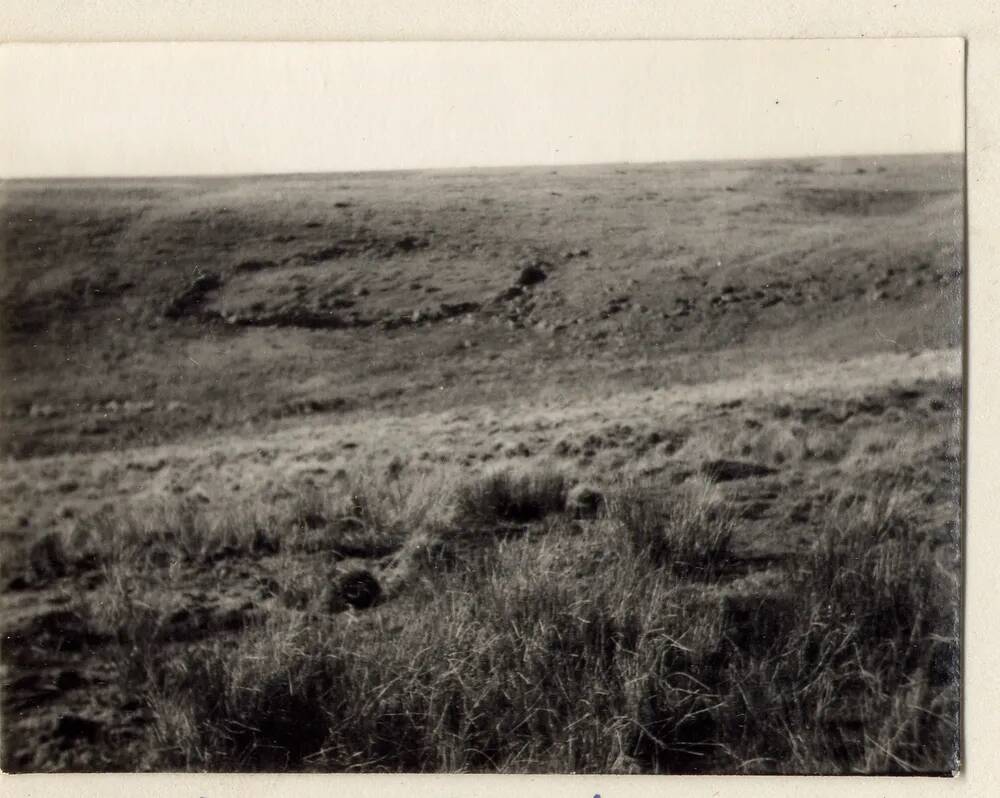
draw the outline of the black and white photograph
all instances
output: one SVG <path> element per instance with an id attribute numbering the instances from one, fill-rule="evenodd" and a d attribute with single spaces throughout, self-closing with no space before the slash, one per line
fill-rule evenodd
<path id="1" fill-rule="evenodd" d="M 957 776 L 963 769 L 962 610 L 966 286 L 965 43 L 960 38 L 774 40 L 61 44 L 4 46 L 0 61 L 0 769 L 6 773 L 199 773 Z"/>

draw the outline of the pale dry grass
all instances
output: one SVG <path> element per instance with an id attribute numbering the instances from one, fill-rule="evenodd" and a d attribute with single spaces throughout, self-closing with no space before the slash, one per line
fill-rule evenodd
<path id="1" fill-rule="evenodd" d="M 512 508 L 531 507 L 532 522 L 525 535 L 490 537 L 446 568 L 414 565 L 392 605 L 322 621 L 322 605 L 314 598 L 304 610 L 277 605 L 249 623 L 232 641 L 196 641 L 160 658 L 149 631 L 170 607 L 141 598 L 144 585 L 109 579 L 96 620 L 138 652 L 129 671 L 155 713 L 160 765 L 188 769 L 499 772 L 941 772 L 954 767 L 956 684 L 939 670 L 956 641 L 951 608 L 956 584 L 947 580 L 928 538 L 915 527 L 912 496 L 888 484 L 834 501 L 816 547 L 782 577 L 719 580 L 731 558 L 729 509 L 714 487 L 697 481 L 677 489 L 628 484 L 609 495 L 606 515 L 582 526 L 561 513 L 554 500 L 561 476 L 500 471 L 430 502 L 422 486 L 417 506 L 452 506 L 454 523 L 468 517 L 471 500 L 483 499 L 477 521 L 509 522 Z M 390 518 L 401 500 L 389 484 L 370 488 L 366 506 L 371 518 Z M 323 586 L 283 549 L 279 574 L 319 595 Z M 416 540 L 433 541 L 447 532 L 428 514 L 427 526 L 414 525 L 398 557 L 417 557 Z"/>

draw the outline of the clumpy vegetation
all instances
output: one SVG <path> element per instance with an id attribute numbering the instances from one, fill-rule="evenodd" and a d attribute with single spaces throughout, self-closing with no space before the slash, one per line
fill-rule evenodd
<path id="1" fill-rule="evenodd" d="M 959 191 L 949 159 L 896 159 L 863 171 L 855 161 L 575 169 L 493 173 L 7 185 L 4 303 L 4 463 L 0 464 L 2 770 L 943 774 L 958 768 L 961 414 Z"/>
<path id="2" fill-rule="evenodd" d="M 81 551 L 93 562 L 94 589 L 7 637 L 8 656 L 21 665 L 49 644 L 49 656 L 88 652 L 105 660 L 117 686 L 143 717 L 146 768 L 213 770 L 704 772 L 942 772 L 953 766 L 957 738 L 955 587 L 941 563 L 955 552 L 934 541 L 904 486 L 884 482 L 868 493 L 838 496 L 810 546 L 778 562 L 758 563 L 733 545 L 734 508 L 696 483 L 661 491 L 648 484 L 612 489 L 602 517 L 583 523 L 560 511 L 533 519 L 519 536 L 487 536 L 490 519 L 485 511 L 475 517 L 483 532 L 462 541 L 463 526 L 426 531 L 420 546 L 404 540 L 395 554 L 379 558 L 342 557 L 339 528 L 326 526 L 327 545 L 318 556 L 292 510 L 239 538 L 232 518 L 213 525 L 200 513 L 187 521 L 201 530 L 200 543 L 143 529 L 155 557 L 131 546 L 138 519 L 106 525 Z M 455 524 L 466 515 L 469 495 L 492 496 L 516 485 L 519 506 L 550 507 L 552 474 L 505 474 L 481 477 L 455 493 Z M 127 767 L 120 750 L 102 746 L 114 731 L 111 722 L 95 722 L 91 765 Z M 229 597 L 243 587 L 245 601 L 211 609 L 196 599 L 210 590 L 201 574 L 229 582 Z M 452 565 L 420 555 L 434 547 L 451 546 Z M 511 524 L 507 504 L 491 521 L 499 531 Z M 244 574 L 212 567 L 225 554 Z M 81 731 L 62 755 L 80 750 Z"/>
<path id="3" fill-rule="evenodd" d="M 957 539 L 952 511 L 958 471 L 939 467 L 940 458 L 958 465 L 948 430 L 909 440 L 902 468 L 884 469 L 887 442 L 873 443 L 862 426 L 832 465 L 803 448 L 791 469 L 715 484 L 678 452 L 662 473 L 616 472 L 585 484 L 556 462 L 525 464 L 516 460 L 472 474 L 391 462 L 326 490 L 307 486 L 276 504 L 221 505 L 177 499 L 137 512 L 109 509 L 75 525 L 73 535 L 43 538 L 4 568 L 15 597 L 50 596 L 61 605 L 6 631 L 5 660 L 25 674 L 7 699 L 25 708 L 76 695 L 88 729 L 40 728 L 42 745 L 19 749 L 8 736 L 8 769 L 35 767 L 230 770 L 696 773 L 941 773 L 955 768 L 958 739 Z M 732 438 L 728 433 L 698 442 L 701 463 Z M 573 495 L 598 499 L 582 514 Z"/>

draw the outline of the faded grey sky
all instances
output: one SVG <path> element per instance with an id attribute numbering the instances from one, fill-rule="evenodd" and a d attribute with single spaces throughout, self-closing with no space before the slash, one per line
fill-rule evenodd
<path id="1" fill-rule="evenodd" d="M 632 42 L 8 45 L 0 50 L 0 176 L 206 174 L 772 157 L 846 154 L 962 151 L 964 136 L 962 41 L 955 39 Z"/>

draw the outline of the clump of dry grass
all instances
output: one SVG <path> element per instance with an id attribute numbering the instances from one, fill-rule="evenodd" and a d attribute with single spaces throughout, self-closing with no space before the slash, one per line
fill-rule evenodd
<path id="1" fill-rule="evenodd" d="M 609 515 L 621 528 L 636 554 L 648 558 L 655 564 L 668 567 L 679 575 L 709 579 L 716 577 L 733 560 L 732 541 L 736 526 L 735 517 L 718 498 L 710 486 L 703 485 L 685 490 L 666 492 L 654 485 L 634 482 L 623 486 L 609 501 Z"/>
<path id="2" fill-rule="evenodd" d="M 937 581 L 934 552 L 927 536 L 917 531 L 906 495 L 900 489 L 882 489 L 868 494 L 853 495 L 833 509 L 818 543 L 811 553 L 808 567 L 811 589 L 826 598 L 831 606 L 840 608 L 858 628 L 859 634 L 881 642 L 894 641 L 904 646 L 926 634 L 928 625 L 934 620 L 926 614 L 935 610 L 932 598 Z"/>
<path id="3" fill-rule="evenodd" d="M 163 757 L 171 766 L 199 770 L 283 770 L 301 768 L 304 757 L 319 750 L 334 722 L 327 712 L 336 662 L 302 647 L 303 625 L 283 619 L 281 623 L 270 623 L 254 628 L 241 637 L 239 655 L 220 642 L 208 643 L 155 666 L 155 673 L 148 690 L 148 701 L 157 716 L 157 736 L 163 748 Z"/>
<path id="4" fill-rule="evenodd" d="M 415 540 L 430 542 L 469 523 L 522 522 L 532 530 L 522 536 L 492 536 L 468 558 L 458 548 L 448 568 L 421 570 L 420 577 L 359 617 L 323 614 L 330 595 L 305 577 L 302 558 L 282 550 L 283 579 L 315 586 L 303 612 L 278 602 L 226 637 L 208 636 L 178 644 L 163 658 L 161 640 L 145 632 L 160 627 L 173 606 L 142 594 L 145 587 L 166 596 L 166 584 L 107 582 L 112 601 L 99 627 L 139 641 L 126 676 L 154 711 L 163 767 L 218 770 L 593 772 L 941 772 L 955 766 L 957 683 L 945 667 L 958 637 L 950 615 L 958 587 L 939 578 L 936 552 L 919 530 L 911 494 L 885 486 L 833 501 L 815 551 L 767 579 L 726 580 L 733 559 L 733 517 L 712 486 L 697 484 L 664 492 L 649 483 L 628 483 L 608 496 L 608 513 L 582 526 L 563 513 L 566 483 L 558 474 L 500 472 L 451 490 L 371 486 L 364 517 L 392 525 L 408 507 L 433 507 L 410 532 L 397 558 L 416 557 Z M 299 510 L 280 517 L 294 527 Z"/>
<path id="5" fill-rule="evenodd" d="M 255 549 L 277 547 L 279 543 L 267 537 L 270 520 L 266 515 L 251 520 L 246 510 L 217 519 L 201 503 L 191 499 L 162 501 L 142 507 L 130 507 L 104 511 L 82 520 L 78 532 L 95 558 L 104 565 L 126 564 L 139 570 L 164 568 L 176 563 L 189 565 L 207 562 L 218 556 L 252 553 Z"/>
<path id="6" fill-rule="evenodd" d="M 331 552 L 338 556 L 375 557 L 396 552 L 413 531 L 440 523 L 451 513 L 450 495 L 439 478 L 425 477 L 401 480 L 358 473 L 345 490 L 301 486 L 289 501 L 270 505 L 261 500 L 244 505 L 217 507 L 188 498 L 104 511 L 80 521 L 71 547 L 58 541 L 46 541 L 35 558 L 41 562 L 44 556 L 64 571 L 69 565 L 65 552 L 72 547 L 75 558 L 87 556 L 92 563 L 104 565 L 125 564 L 139 571 L 162 569 L 172 565 L 199 566 L 223 559 L 269 557 L 284 551 Z"/>
<path id="7" fill-rule="evenodd" d="M 457 517 L 465 522 L 483 525 L 499 522 L 523 523 L 537 521 L 551 513 L 560 512 L 564 509 L 569 488 L 568 480 L 561 472 L 554 470 L 537 470 L 521 472 L 508 469 L 493 472 L 466 482 L 456 491 L 455 504 Z"/>
<path id="8" fill-rule="evenodd" d="M 795 729 L 785 766 L 797 771 L 900 772 L 946 771 L 957 766 L 957 732 L 958 684 L 955 672 L 939 675 L 941 654 L 957 649 L 957 587 L 940 568 L 936 551 L 916 524 L 912 496 L 897 488 L 876 484 L 870 492 L 852 496 L 832 506 L 818 542 L 794 577 L 792 589 L 800 604 L 799 621 L 789 635 L 785 651 L 770 663 L 774 682 L 792 687 L 788 728 Z"/>
<path id="9" fill-rule="evenodd" d="M 296 674 L 309 671 L 311 682 L 324 687 L 311 697 L 326 713 L 325 735 L 311 736 L 312 751 L 306 754 L 285 741 L 290 766 L 339 770 L 394 771 L 511 771 L 569 769 L 605 772 L 626 756 L 635 728 L 635 692 L 630 686 L 647 660 L 685 651 L 674 635 L 690 639 L 695 617 L 684 617 L 671 591 L 652 570 L 617 552 L 604 535 L 595 533 L 589 544 L 603 563 L 586 596 L 580 593 L 574 576 L 559 568 L 566 544 L 579 538 L 553 531 L 546 542 L 503 541 L 474 568 L 441 575 L 441 583 L 415 596 L 400 622 L 376 615 L 368 635 L 340 624 L 323 629 L 271 621 L 247 631 L 234 651 L 214 645 L 188 653 L 181 659 L 200 662 L 214 675 L 185 681 L 163 679 L 158 700 L 175 708 L 160 724 L 161 741 L 188 768 L 268 767 L 272 755 L 252 761 L 260 745 L 230 731 L 240 724 L 257 730 L 268 726 L 274 710 L 268 703 L 246 695 L 248 663 L 254 662 L 254 682 L 264 686 L 291 672 L 288 705 L 307 689 Z"/>

